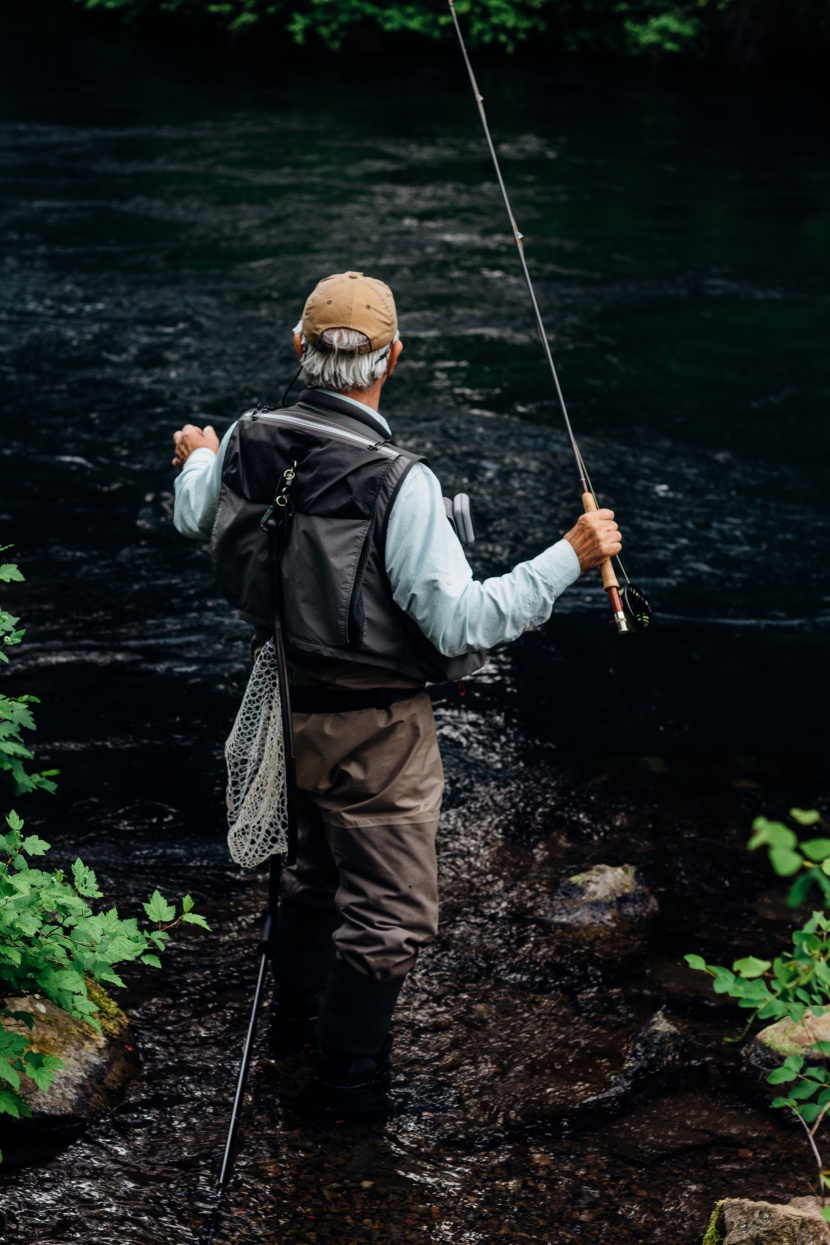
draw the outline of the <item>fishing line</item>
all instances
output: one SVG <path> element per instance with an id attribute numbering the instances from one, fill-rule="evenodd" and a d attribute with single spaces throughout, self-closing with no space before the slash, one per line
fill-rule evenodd
<path id="1" fill-rule="evenodd" d="M 483 103 L 453 2 L 448 0 L 451 16 L 479 113 L 486 140 L 513 235 L 532 307 L 540 340 L 548 363 L 579 477 L 586 509 L 599 508 L 599 503 L 574 434 L 523 247 L 523 236 L 517 226 L 487 119 Z M 646 629 L 651 621 L 651 610 L 643 593 L 631 584 L 620 560 L 616 559 L 627 585 L 621 592 L 609 558 L 601 567 L 604 586 L 609 593 L 617 629 L 622 632 Z"/>

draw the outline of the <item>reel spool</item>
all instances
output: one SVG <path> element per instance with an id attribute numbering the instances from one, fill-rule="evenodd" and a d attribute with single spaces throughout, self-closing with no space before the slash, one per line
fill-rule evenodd
<path id="1" fill-rule="evenodd" d="M 651 624 L 653 615 L 652 609 L 645 595 L 634 584 L 626 583 L 620 590 L 620 596 L 624 614 L 630 630 L 636 632 L 647 630 Z"/>

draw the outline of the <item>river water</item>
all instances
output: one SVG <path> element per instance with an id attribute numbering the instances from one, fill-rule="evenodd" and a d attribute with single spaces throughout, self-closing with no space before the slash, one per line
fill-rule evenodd
<path id="1" fill-rule="evenodd" d="M 439 689 L 435 699 L 448 776 L 444 932 L 404 996 L 399 1043 L 401 1072 L 441 1084 L 448 1108 L 335 1140 L 284 1132 L 275 1104 L 283 1084 L 263 1054 L 256 1068 L 226 1240 L 289 1241 L 698 1241 L 714 1198 L 745 1191 L 776 1197 L 809 1190 L 793 1134 L 734 1090 L 720 1038 L 738 1027 L 677 964 L 689 949 L 720 961 L 778 946 L 787 928 L 775 885 L 743 848 L 752 816 L 818 802 L 826 788 L 827 499 L 830 193 L 825 122 L 814 101 L 586 76 L 561 78 L 483 65 L 480 80 L 575 428 L 601 500 L 615 508 L 624 533 L 626 568 L 657 610 L 648 636 L 616 637 L 598 579 L 578 584 L 557 605 L 552 623 L 496 656 L 463 701 Z M 62 768 L 58 796 L 19 802 L 63 862 L 80 853 L 125 908 L 154 889 L 193 892 L 216 932 L 181 938 L 162 974 L 130 980 L 129 999 L 145 1067 L 120 1111 L 45 1166 L 2 1172 L 4 1242 L 195 1242 L 210 1199 L 249 993 L 263 881 L 232 868 L 223 843 L 221 749 L 246 677 L 247 632 L 215 594 L 205 551 L 172 531 L 171 432 L 187 420 L 224 428 L 257 399 L 276 403 L 293 372 L 290 333 L 311 285 L 328 272 L 356 267 L 387 279 L 397 295 L 405 353 L 383 406 L 399 441 L 427 452 L 447 491 L 471 494 L 478 537 L 472 561 L 479 576 L 497 573 L 552 541 L 576 518 L 579 490 L 462 67 L 451 60 L 411 65 L 293 64 L 281 53 L 269 73 L 186 64 L 184 57 L 69 37 L 63 45 L 18 35 L 4 40 L 0 141 L 3 181 L 1 524 L 27 577 L 10 602 L 29 630 L 7 679 L 11 689 L 39 694 L 39 759 Z M 535 878 L 531 908 L 569 871 L 600 861 L 637 864 L 662 906 L 657 935 L 637 960 L 612 966 L 549 955 L 516 896 L 520 879 Z M 660 1008 L 684 1029 L 699 1076 L 586 1125 L 538 1105 L 545 1074 L 517 1059 L 525 1045 L 562 1051 L 565 1078 L 616 1066 L 632 1033 Z"/>

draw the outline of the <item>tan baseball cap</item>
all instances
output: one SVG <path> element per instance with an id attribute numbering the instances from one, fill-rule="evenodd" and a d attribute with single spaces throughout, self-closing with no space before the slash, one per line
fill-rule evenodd
<path id="1" fill-rule="evenodd" d="M 370 340 L 354 352 L 358 354 L 369 353 L 389 344 L 394 338 L 397 331 L 397 314 L 392 292 L 386 284 L 355 270 L 330 276 L 320 281 L 310 295 L 305 305 L 302 320 L 302 331 L 306 341 L 319 349 L 326 349 L 320 338 L 327 329 L 343 328 L 356 330 L 364 334 Z"/>

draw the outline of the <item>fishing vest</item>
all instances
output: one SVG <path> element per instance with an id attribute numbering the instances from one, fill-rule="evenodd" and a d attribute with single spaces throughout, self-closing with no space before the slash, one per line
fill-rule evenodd
<path id="1" fill-rule="evenodd" d="M 286 468 L 296 461 L 296 474 L 289 490 L 293 511 L 281 556 L 286 650 L 384 667 L 421 682 L 456 681 L 484 665 L 487 655 L 483 650 L 453 658 L 442 655 L 393 599 L 385 567 L 385 540 L 389 513 L 401 485 L 413 463 L 427 460 L 394 445 L 382 425 L 347 401 L 313 390 L 302 390 L 296 404 L 280 411 L 261 407 L 240 418 L 226 447 L 218 509 L 210 544 L 215 574 L 222 593 L 246 620 L 266 631 L 271 630 L 271 610 L 268 539 L 260 521 L 273 501 Z"/>

